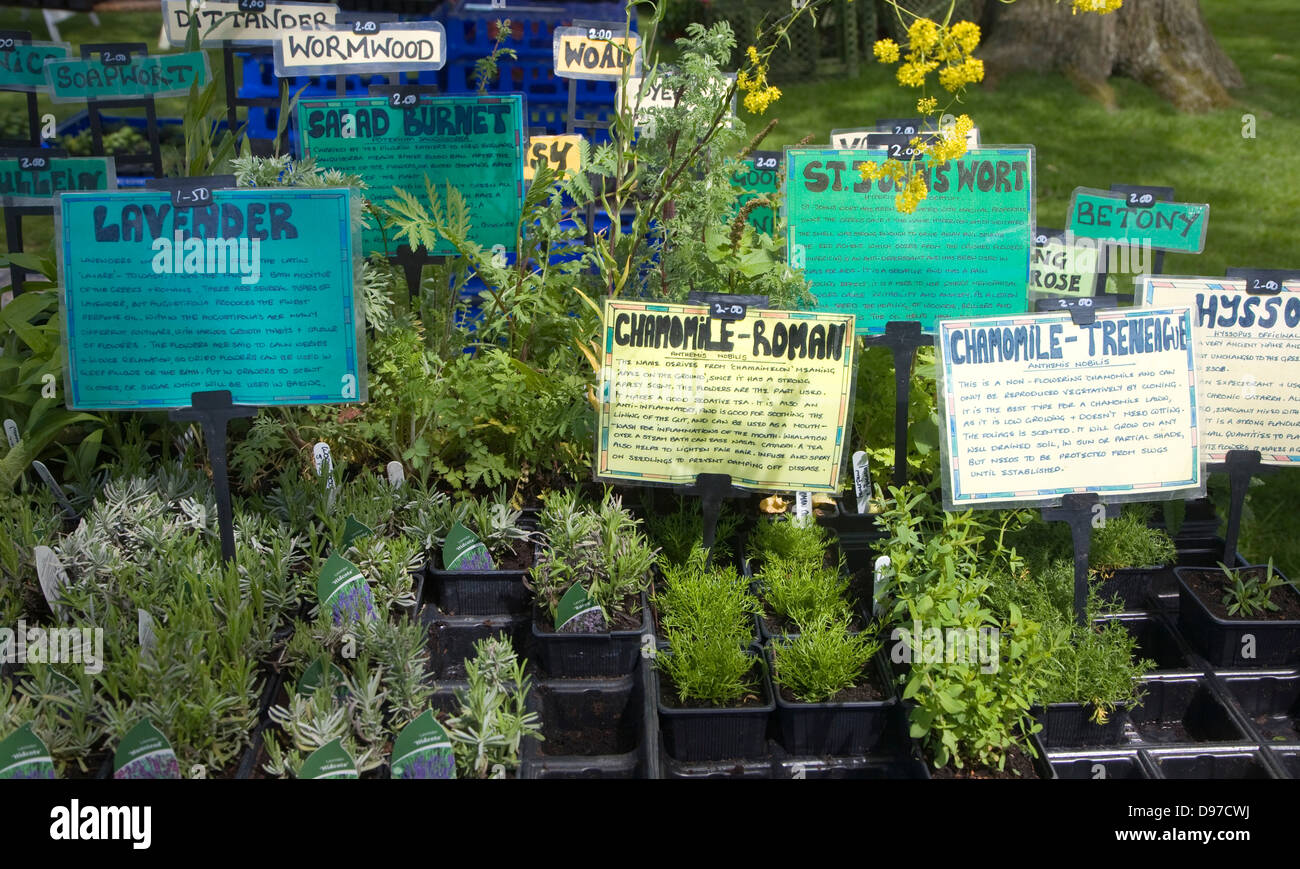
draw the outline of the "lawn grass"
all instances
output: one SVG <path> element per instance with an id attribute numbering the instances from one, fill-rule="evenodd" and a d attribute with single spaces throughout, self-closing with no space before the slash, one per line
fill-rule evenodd
<path id="1" fill-rule="evenodd" d="M 1300 238 L 1295 227 L 1300 211 L 1300 23 L 1293 0 L 1201 0 L 1211 30 L 1242 71 L 1247 85 L 1235 94 L 1237 106 L 1200 115 L 1183 115 L 1143 86 L 1125 79 L 1113 79 L 1114 105 L 1109 107 L 1080 92 L 1064 76 L 1026 74 L 1007 77 L 995 87 L 974 87 L 955 112 L 968 112 L 980 127 L 983 143 L 1032 144 L 1036 147 L 1038 223 L 1063 227 L 1071 190 L 1080 186 L 1106 188 L 1113 182 L 1173 186 L 1179 201 L 1210 203 L 1211 214 L 1205 252 L 1199 255 L 1167 254 L 1166 274 L 1218 275 L 1228 266 L 1300 267 Z M 865 126 L 876 118 L 914 115 L 916 92 L 900 89 L 889 68 L 867 62 L 854 80 L 773 81 L 785 94 L 765 116 L 741 115 L 755 134 L 773 116 L 781 120 L 763 147 L 778 148 L 812 135 L 814 143 L 827 142 L 831 128 Z M 1300 503 L 1300 471 L 1278 473 L 1252 492 L 1253 519 L 1243 531 L 1243 549 L 1253 561 L 1273 556 L 1290 577 L 1300 576 L 1300 541 L 1294 512 Z M 160 12 L 101 13 L 98 28 L 81 14 L 60 25 L 63 38 L 72 42 L 146 41 L 154 51 L 161 24 Z M 0 29 L 29 29 L 39 38 L 48 38 L 38 10 L 0 6 Z M 48 221 L 27 220 L 29 249 L 47 246 L 51 236 Z M 74 105 L 52 105 L 42 96 L 42 111 L 52 111 L 62 121 L 80 110 Z M 159 99 L 159 117 L 179 115 L 184 99 Z M 1256 116 L 1256 138 L 1242 138 L 1243 114 Z M 21 97 L 0 94 L 0 108 L 21 105 Z"/>

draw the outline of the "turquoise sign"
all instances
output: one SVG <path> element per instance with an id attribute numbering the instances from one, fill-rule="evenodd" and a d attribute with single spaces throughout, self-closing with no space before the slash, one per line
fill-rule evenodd
<path id="1" fill-rule="evenodd" d="M 163 55 L 148 55 L 106 51 L 96 53 L 92 59 L 69 59 L 48 61 L 45 66 L 46 81 L 50 88 L 51 99 L 56 102 L 95 100 L 122 100 L 149 97 L 188 95 L 193 84 L 205 85 L 209 78 L 207 55 L 201 51 Z"/>
<path id="2" fill-rule="evenodd" d="M 69 47 L 67 43 L 35 42 L 17 45 L 13 39 L 0 39 L 0 89 L 33 92 L 47 88 L 47 82 L 44 69 L 46 59 L 63 59 L 69 55 Z"/>
<path id="3" fill-rule="evenodd" d="M 1208 224 L 1209 205 L 1156 201 L 1154 193 L 1128 193 L 1077 188 L 1073 192 L 1069 208 L 1067 228 L 1078 237 L 1105 239 L 1114 244 L 1185 253 L 1199 253 L 1203 251 Z"/>
<path id="4" fill-rule="evenodd" d="M 779 152 L 758 152 L 742 161 L 740 170 L 732 174 L 731 182 L 733 186 L 743 191 L 737 199 L 737 209 L 743 209 L 748 202 L 763 195 L 775 199 L 779 191 L 779 175 L 782 159 Z M 775 209 L 764 206 L 756 206 L 749 211 L 745 220 L 759 232 L 772 235 L 774 230 Z"/>
<path id="5" fill-rule="evenodd" d="M 65 339 L 67 404 L 70 409 L 152 409 L 190 406 L 193 392 L 229 389 L 237 405 L 302 405 L 366 401 L 363 320 L 357 298 L 360 259 L 355 252 L 352 222 L 359 205 L 348 189 L 241 189 L 211 191 L 208 206 L 175 207 L 172 193 L 157 191 L 63 194 L 56 212 L 62 286 L 61 313 Z"/>
<path id="6" fill-rule="evenodd" d="M 35 154 L 32 148 L 33 154 L 0 159 L 0 205 L 27 206 L 52 206 L 57 193 L 75 191 L 110 190 L 117 188 L 113 157 L 75 157 L 69 158 L 47 157 Z"/>
<path id="7" fill-rule="evenodd" d="M 522 207 L 524 148 L 522 95 L 515 94 L 491 97 L 400 94 L 390 96 L 300 100 L 296 117 L 305 155 L 322 166 L 360 175 L 369 186 L 368 197 L 378 204 L 392 198 L 397 187 L 424 201 L 427 179 L 442 200 L 446 195 L 446 184 L 455 187 L 467 202 L 471 227 L 469 239 L 488 249 L 499 244 L 513 250 Z M 377 227 L 364 232 L 363 251 L 385 251 L 384 238 Z M 441 237 L 430 255 L 455 255 L 457 250 Z M 390 231 L 386 250 L 393 253 L 398 245 Z"/>
<path id="8" fill-rule="evenodd" d="M 869 162 L 884 163 L 886 150 L 786 149 L 787 240 L 790 266 L 804 269 L 820 311 L 856 315 L 858 334 L 882 334 L 890 321 L 916 321 L 931 333 L 938 318 L 1024 313 L 1034 218 L 1034 152 L 1031 146 L 974 149 L 958 160 L 924 168 L 929 195 L 912 214 L 901 213 L 895 208 L 896 191 L 890 178 L 869 182 L 862 180 L 858 167 Z"/>

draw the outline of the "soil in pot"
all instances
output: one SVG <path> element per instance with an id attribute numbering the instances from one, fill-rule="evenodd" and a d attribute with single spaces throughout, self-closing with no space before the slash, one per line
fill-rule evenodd
<path id="1" fill-rule="evenodd" d="M 958 769 L 950 765 L 936 770 L 931 770 L 931 778 L 936 779 L 1036 779 L 1040 777 L 1033 758 L 1025 751 L 1018 746 L 1012 746 L 1007 752 L 1005 768 L 1001 770 L 978 767 L 969 767 Z"/>
<path id="2" fill-rule="evenodd" d="M 821 702 L 828 703 L 870 702 L 886 700 L 889 695 L 877 686 L 880 680 L 873 671 L 868 673 L 868 679 L 864 684 L 847 688 Z M 788 703 L 803 703 L 791 690 L 783 686 L 779 686 L 780 697 Z"/>
<path id="3" fill-rule="evenodd" d="M 1221 571 L 1185 571 L 1181 574 L 1184 581 L 1214 616 L 1223 620 L 1276 621 L 1300 621 L 1300 595 L 1284 586 L 1274 591 L 1271 600 L 1280 608 L 1276 611 L 1266 611 L 1247 617 L 1240 615 L 1230 615 L 1223 601 L 1224 589 L 1223 575 Z M 1245 569 L 1243 576 L 1263 578 L 1266 573 L 1266 567 L 1254 567 Z"/>

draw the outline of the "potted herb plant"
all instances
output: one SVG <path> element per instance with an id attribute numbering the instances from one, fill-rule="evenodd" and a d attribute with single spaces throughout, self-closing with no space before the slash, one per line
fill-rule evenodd
<path id="1" fill-rule="evenodd" d="M 657 706 L 666 749 L 673 758 L 684 761 L 707 761 L 765 755 L 768 721 L 774 708 L 766 663 L 753 645 L 753 617 L 760 606 L 732 567 L 707 567 L 702 557 L 696 557 L 682 567 L 664 566 L 664 576 L 653 597 L 664 645 L 655 657 Z"/>
<path id="2" fill-rule="evenodd" d="M 1179 585 L 1179 628 L 1190 644 L 1216 668 L 1251 667 L 1291 667 L 1300 665 L 1300 592 L 1283 574 L 1276 570 L 1271 560 L 1267 564 L 1233 568 L 1220 563 L 1218 570 L 1189 567 L 1176 568 L 1175 572 Z"/>
<path id="3" fill-rule="evenodd" d="M 878 665 L 877 656 L 883 644 L 865 634 L 851 631 L 846 620 L 822 615 L 814 621 L 803 621 L 800 635 L 775 639 L 766 648 L 775 694 L 776 712 L 784 747 L 794 755 L 857 755 L 871 753 L 878 745 L 898 702 L 889 680 Z"/>
<path id="4" fill-rule="evenodd" d="M 576 489 L 549 493 L 539 516 L 540 540 L 536 562 L 526 583 L 534 595 L 536 603 L 532 630 L 541 667 L 552 677 L 564 678 L 623 675 L 632 672 L 640 654 L 641 636 L 649 631 L 650 621 L 646 595 L 656 552 L 641 529 L 641 523 L 622 507 L 621 499 L 608 491 L 598 505 L 583 504 Z"/>

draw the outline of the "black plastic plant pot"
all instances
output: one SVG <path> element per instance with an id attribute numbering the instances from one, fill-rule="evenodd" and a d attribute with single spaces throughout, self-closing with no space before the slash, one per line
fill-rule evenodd
<path id="1" fill-rule="evenodd" d="M 898 700 L 891 681 L 886 674 L 877 654 L 870 666 L 872 680 L 885 692 L 885 699 L 873 701 L 823 702 L 811 703 L 786 700 L 774 679 L 773 690 L 781 745 L 793 755 L 829 756 L 865 755 L 879 750 Z M 764 650 L 770 674 L 776 672 L 773 650 L 769 647 Z"/>
<path id="2" fill-rule="evenodd" d="M 1146 691 L 1143 703 L 1130 711 L 1130 721 L 1137 739 L 1147 745 L 1241 742 L 1247 740 L 1246 726 L 1215 693 L 1205 676 L 1180 676 L 1154 675 L 1143 677 Z"/>
<path id="3" fill-rule="evenodd" d="M 666 679 L 660 672 L 655 674 L 657 709 L 666 751 L 671 758 L 683 761 L 714 761 L 748 758 L 760 758 L 767 755 L 767 736 L 769 721 L 775 709 L 773 693 L 765 660 L 756 648 L 752 652 L 758 673 L 762 702 L 756 705 L 725 708 L 668 706 L 665 684 Z"/>
<path id="4" fill-rule="evenodd" d="M 1174 748 L 1151 750 L 1150 755 L 1158 777 L 1165 779 L 1266 779 L 1279 777 L 1258 748 L 1244 748 L 1219 747 L 1199 749 Z"/>
<path id="5" fill-rule="evenodd" d="M 1133 653 L 1134 659 L 1149 659 L 1155 663 L 1155 672 L 1195 670 L 1199 672 L 1200 668 L 1193 665 L 1190 651 L 1162 615 L 1156 614 L 1124 615 L 1099 619 L 1096 623 L 1101 624 L 1111 621 L 1117 621 L 1136 639 L 1136 646 Z"/>
<path id="6" fill-rule="evenodd" d="M 1096 723 L 1096 706 L 1089 703 L 1055 703 L 1032 710 L 1042 729 L 1037 736 L 1048 750 L 1116 745 L 1124 741 L 1125 725 L 1128 721 L 1129 711 L 1126 705 L 1118 705 L 1107 715 L 1105 724 Z"/>
<path id="7" fill-rule="evenodd" d="M 1085 752 L 1049 753 L 1048 759 L 1058 778 L 1065 780 L 1104 780 L 1108 779 L 1139 780 L 1154 778 L 1154 774 L 1139 751 L 1121 752 Z"/>
<path id="8" fill-rule="evenodd" d="M 524 585 L 525 570 L 455 571 L 443 570 L 430 566 L 426 594 L 443 612 L 458 615 L 526 614 L 531 610 L 532 595 Z"/>
<path id="9" fill-rule="evenodd" d="M 1179 585 L 1179 630 L 1195 650 L 1217 669 L 1300 667 L 1300 620 L 1236 619 L 1223 618 L 1213 613 L 1188 584 L 1188 575 L 1208 572 L 1197 568 L 1177 568 L 1175 572 Z M 1300 593 L 1289 583 L 1274 592 L 1275 598 L 1285 594 L 1300 599 Z"/>
<path id="10" fill-rule="evenodd" d="M 1149 608 L 1162 580 L 1173 577 L 1168 566 L 1157 566 L 1119 568 L 1114 570 L 1109 577 L 1101 582 L 1098 591 L 1102 598 L 1119 597 L 1125 611 L 1137 611 Z"/>
<path id="11" fill-rule="evenodd" d="M 492 616 L 453 616 L 443 613 L 432 603 L 424 608 L 422 620 L 427 627 L 431 670 L 438 679 L 464 679 L 466 674 L 464 659 L 474 657 L 474 642 L 504 633 L 509 639 L 517 652 L 523 653 L 528 637 L 529 616 L 504 614 Z"/>
<path id="12" fill-rule="evenodd" d="M 584 633 L 562 633 L 541 630 L 536 620 L 541 615 L 536 613 L 529 619 L 539 665 L 548 676 L 555 678 L 585 678 L 626 675 L 633 672 L 642 653 L 642 636 L 651 632 L 652 626 L 647 597 L 643 591 L 640 598 L 642 620 L 638 628 L 598 634 Z"/>
<path id="13" fill-rule="evenodd" d="M 1247 716 L 1249 723 L 1263 744 L 1284 743 L 1300 743 L 1300 671 L 1283 671 L 1272 673 L 1220 673 L 1219 678 Z"/>
<path id="14" fill-rule="evenodd" d="M 663 736 L 659 740 L 659 748 L 661 760 L 662 777 L 668 779 L 692 780 L 713 779 L 758 779 L 789 778 L 793 775 L 780 775 L 771 757 L 749 758 L 735 758 L 718 761 L 696 761 L 679 760 L 668 754 Z"/>

